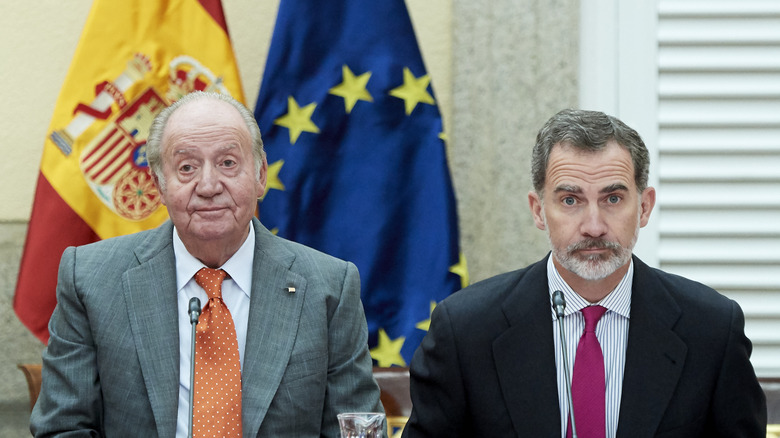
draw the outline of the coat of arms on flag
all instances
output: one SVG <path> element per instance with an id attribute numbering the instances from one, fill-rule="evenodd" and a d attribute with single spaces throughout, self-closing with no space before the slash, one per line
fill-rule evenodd
<path id="1" fill-rule="evenodd" d="M 160 199 L 148 170 L 145 154 L 145 146 L 150 126 L 155 116 L 165 107 L 182 96 L 193 91 L 214 91 L 229 94 L 219 78 L 195 59 L 189 56 L 178 56 L 170 62 L 166 97 L 161 96 L 161 90 L 149 85 L 146 76 L 153 73 L 153 65 L 147 56 L 138 53 L 128 62 L 125 70 L 112 81 L 103 81 L 95 87 L 96 93 L 94 100 L 88 104 L 80 103 L 74 108 L 74 117 L 66 127 L 52 131 L 49 137 L 65 156 L 71 155 L 76 141 L 85 143 L 79 157 L 80 168 L 87 183 L 99 200 L 116 214 L 124 219 L 135 221 L 147 218 L 160 206 Z M 93 136 L 88 135 L 94 127 L 103 124 L 102 129 Z M 140 89 L 140 94 L 136 96 L 129 95 L 133 89 Z"/>

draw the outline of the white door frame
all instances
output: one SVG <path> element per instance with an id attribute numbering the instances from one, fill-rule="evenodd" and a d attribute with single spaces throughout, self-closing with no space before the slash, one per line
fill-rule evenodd
<path id="1" fill-rule="evenodd" d="M 581 108 L 597 110 L 616 116 L 638 131 L 649 149 L 651 158 L 650 185 L 657 186 L 658 150 L 657 146 L 658 130 L 658 39 L 657 34 L 658 0 L 582 0 L 580 15 L 580 57 L 579 92 Z M 650 222 L 642 231 L 634 252 L 648 264 L 658 267 L 658 217 L 661 212 L 657 208 L 651 216 Z"/>

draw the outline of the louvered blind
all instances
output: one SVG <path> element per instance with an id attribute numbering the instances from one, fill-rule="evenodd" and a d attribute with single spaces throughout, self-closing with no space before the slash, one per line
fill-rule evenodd
<path id="1" fill-rule="evenodd" d="M 658 4 L 658 142 L 657 177 L 658 261 L 660 268 L 703 282 L 739 302 L 746 314 L 746 331 L 754 346 L 752 361 L 760 376 L 780 376 L 780 1 L 709 0 L 705 1 L 661 0 Z"/>

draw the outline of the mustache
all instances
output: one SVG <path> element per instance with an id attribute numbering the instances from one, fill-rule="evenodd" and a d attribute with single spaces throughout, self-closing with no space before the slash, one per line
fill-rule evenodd
<path id="1" fill-rule="evenodd" d="M 607 249 L 615 251 L 621 249 L 621 245 L 619 243 L 610 241 L 603 239 L 586 239 L 568 246 L 567 251 L 569 253 L 578 251 L 582 250 L 595 249 Z"/>

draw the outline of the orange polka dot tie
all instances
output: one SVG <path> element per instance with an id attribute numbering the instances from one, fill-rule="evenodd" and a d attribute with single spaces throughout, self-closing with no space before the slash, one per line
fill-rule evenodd
<path id="1" fill-rule="evenodd" d="M 209 298 L 200 317 L 196 330 L 197 335 L 195 366 L 195 383 L 193 407 L 193 437 L 201 438 L 212 437 L 241 437 L 242 433 L 241 414 L 242 410 L 241 393 L 241 375 L 239 353 L 236 331 L 232 317 L 222 298 L 221 285 L 227 274 L 224 270 L 202 268 L 195 274 L 195 280 L 206 292 Z"/>

